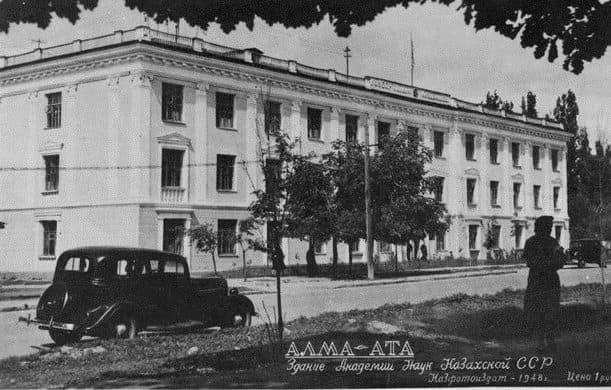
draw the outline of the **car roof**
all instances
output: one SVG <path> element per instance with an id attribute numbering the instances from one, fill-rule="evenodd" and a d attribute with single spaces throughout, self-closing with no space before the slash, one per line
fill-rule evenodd
<path id="1" fill-rule="evenodd" d="M 88 246 L 86 247 L 79 247 L 64 251 L 61 256 L 85 254 L 94 255 L 114 255 L 131 254 L 150 255 L 180 258 L 184 260 L 185 258 L 180 255 L 162 251 L 153 249 L 132 247 L 110 246 Z"/>

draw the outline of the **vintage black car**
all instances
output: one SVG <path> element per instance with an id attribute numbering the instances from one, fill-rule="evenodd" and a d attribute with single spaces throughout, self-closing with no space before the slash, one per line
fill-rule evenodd
<path id="1" fill-rule="evenodd" d="M 196 321 L 205 326 L 249 326 L 251 321 L 251 316 L 256 315 L 253 304 L 247 297 L 238 294 L 237 289 L 229 290 L 226 280 L 220 277 L 191 279 L 186 259 L 179 255 L 148 249 L 111 247 L 85 247 L 66 251 L 58 259 L 52 285 L 40 296 L 35 319 L 23 318 L 19 320 L 38 324 L 40 329 L 48 330 L 52 339 L 58 344 L 78 341 L 84 335 L 108 338 L 113 337 L 134 338 L 139 331 L 151 326 L 161 327 Z"/>
<path id="2" fill-rule="evenodd" d="M 598 239 L 580 239 L 571 241 L 568 253 L 568 257 L 570 262 L 576 261 L 579 268 L 584 268 L 586 263 L 592 263 L 597 264 L 600 266 L 605 266 L 602 262 L 602 257 L 606 255 L 606 249 Z"/>

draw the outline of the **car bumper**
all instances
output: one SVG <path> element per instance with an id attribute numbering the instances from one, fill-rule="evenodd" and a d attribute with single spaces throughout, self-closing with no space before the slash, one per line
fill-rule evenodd
<path id="1" fill-rule="evenodd" d="M 29 315 L 28 317 L 19 317 L 18 322 L 27 322 L 27 325 L 34 324 L 38 325 L 40 329 L 46 329 L 44 330 L 55 329 L 69 331 L 75 331 L 76 325 L 72 323 L 57 322 L 52 319 L 50 321 L 42 320 L 36 318 L 32 319 Z"/>

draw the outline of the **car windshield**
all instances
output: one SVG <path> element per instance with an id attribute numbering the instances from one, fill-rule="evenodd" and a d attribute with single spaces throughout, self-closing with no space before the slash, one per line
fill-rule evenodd
<path id="1" fill-rule="evenodd" d="M 63 272 L 80 273 L 88 273 L 92 271 L 93 265 L 97 262 L 97 258 L 90 256 L 72 256 L 61 259 L 60 264 L 58 269 Z"/>

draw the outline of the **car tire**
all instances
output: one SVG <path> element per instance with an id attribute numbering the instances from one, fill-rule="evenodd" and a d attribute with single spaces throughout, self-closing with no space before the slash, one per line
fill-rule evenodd
<path id="1" fill-rule="evenodd" d="M 82 338 L 82 334 L 75 332 L 67 332 L 59 330 L 54 329 L 50 329 L 49 332 L 51 338 L 55 343 L 56 345 L 60 346 L 65 344 L 78 342 Z"/>
<path id="2" fill-rule="evenodd" d="M 136 317 L 130 314 L 119 314 L 115 319 L 109 322 L 108 327 L 104 335 L 104 338 L 113 339 L 113 338 L 130 339 L 134 339 L 137 337 L 138 329 L 138 323 Z"/>
<path id="3" fill-rule="evenodd" d="M 247 312 L 241 312 L 234 314 L 233 319 L 233 327 L 247 327 L 251 326 L 252 318 L 252 316 L 250 312 L 246 311 Z"/>

